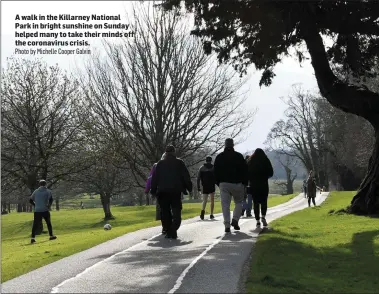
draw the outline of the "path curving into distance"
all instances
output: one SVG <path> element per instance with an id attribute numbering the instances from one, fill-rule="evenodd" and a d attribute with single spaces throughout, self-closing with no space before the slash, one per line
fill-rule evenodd
<path id="1" fill-rule="evenodd" d="M 1 293 L 158 293 L 238 293 L 240 281 L 244 265 L 249 258 L 253 244 L 258 236 L 260 229 L 255 228 L 255 218 L 242 218 L 239 224 L 242 229 L 225 235 L 222 214 L 216 214 L 214 220 L 206 219 L 202 221 L 197 217 L 183 221 L 176 240 L 167 240 L 160 234 L 161 228 L 157 227 L 136 231 L 106 242 L 84 251 L 65 258 L 8 281 L 2 284 Z M 266 218 L 269 223 L 274 220 L 293 212 L 306 208 L 308 204 L 302 193 L 287 202 L 269 209 Z M 319 205 L 325 200 L 329 193 L 317 193 L 316 204 Z"/>

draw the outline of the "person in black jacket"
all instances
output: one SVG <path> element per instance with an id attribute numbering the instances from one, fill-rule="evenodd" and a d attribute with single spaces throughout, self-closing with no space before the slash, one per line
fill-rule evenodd
<path id="1" fill-rule="evenodd" d="M 217 156 L 214 163 L 214 167 L 216 182 L 220 189 L 222 209 L 224 220 L 225 232 L 230 232 L 230 226 L 233 226 L 235 230 L 239 230 L 240 228 L 238 224 L 242 211 L 242 203 L 244 200 L 245 191 L 247 183 L 247 164 L 242 154 L 234 150 L 234 144 L 233 139 L 229 138 L 225 140 L 225 150 Z M 234 200 L 235 205 L 232 222 L 230 222 L 230 207 L 232 196 Z"/>
<path id="2" fill-rule="evenodd" d="M 308 193 L 307 195 L 308 199 L 308 204 L 309 208 L 311 205 L 311 201 L 313 202 L 314 206 L 316 206 L 315 197 L 316 199 L 317 186 L 315 178 L 313 174 L 313 170 L 310 170 L 309 175 L 307 179 L 307 183 Z"/>
<path id="3" fill-rule="evenodd" d="M 191 194 L 192 190 L 192 183 L 189 172 L 183 161 L 177 158 L 175 154 L 175 147 L 169 144 L 166 148 L 166 153 L 165 158 L 157 163 L 155 171 L 152 177 L 151 188 L 151 194 L 156 196 L 161 208 L 162 226 L 167 229 L 166 238 L 177 239 L 177 231 L 181 224 L 181 219 L 182 201 L 181 196 L 183 191 L 188 190 Z"/>
<path id="4" fill-rule="evenodd" d="M 215 219 L 213 214 L 214 210 L 214 203 L 215 183 L 214 168 L 212 162 L 212 157 L 206 156 L 206 161 L 203 166 L 201 166 L 198 172 L 197 178 L 197 182 L 198 192 L 202 191 L 203 197 L 202 209 L 201 211 L 200 218 L 204 221 L 205 210 L 209 194 L 210 196 L 210 211 L 211 209 L 210 219 Z"/>
<path id="5" fill-rule="evenodd" d="M 248 185 L 246 188 L 246 192 L 244 196 L 243 206 L 242 215 L 243 217 L 246 210 L 246 217 L 252 217 L 251 210 L 252 212 L 252 197 L 251 193 L 250 188 Z M 247 163 L 250 157 L 248 154 L 246 157 L 245 155 L 245 160 Z"/>
<path id="6" fill-rule="evenodd" d="M 268 179 L 273 176 L 273 170 L 272 165 L 270 161 L 262 149 L 257 148 L 252 156 L 248 159 L 248 175 L 250 190 L 250 192 L 252 195 L 254 206 L 254 210 L 255 218 L 257 222 L 257 227 L 260 227 L 260 221 L 259 208 L 261 209 L 262 217 L 261 219 L 263 226 L 267 226 L 266 216 L 267 210 L 267 203 L 269 191 Z"/>

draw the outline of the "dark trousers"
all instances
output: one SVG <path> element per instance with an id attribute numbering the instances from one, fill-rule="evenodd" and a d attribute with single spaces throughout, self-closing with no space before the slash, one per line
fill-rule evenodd
<path id="1" fill-rule="evenodd" d="M 34 218 L 32 230 L 32 238 L 35 238 L 35 234 L 38 224 L 42 222 L 42 219 L 44 219 L 47 225 L 50 237 L 51 236 L 53 236 L 53 231 L 51 221 L 50 212 L 48 211 L 44 212 L 34 212 Z"/>
<path id="2" fill-rule="evenodd" d="M 161 217 L 162 225 L 163 229 L 167 230 L 168 233 L 175 235 L 181 224 L 181 212 L 182 208 L 181 193 L 169 193 L 159 192 L 158 199 L 161 210 Z"/>
<path id="3" fill-rule="evenodd" d="M 266 216 L 267 210 L 267 205 L 268 195 L 258 196 L 254 196 L 253 194 L 254 211 L 255 219 L 258 220 L 260 219 L 260 209 L 261 211 L 262 216 Z"/>
<path id="4" fill-rule="evenodd" d="M 308 205 L 311 206 L 311 200 L 313 202 L 314 206 L 316 206 L 315 197 L 308 197 Z"/>

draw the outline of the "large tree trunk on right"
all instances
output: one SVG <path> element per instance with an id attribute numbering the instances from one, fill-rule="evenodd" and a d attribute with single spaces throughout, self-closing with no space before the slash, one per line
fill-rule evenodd
<path id="1" fill-rule="evenodd" d="M 375 138 L 374 149 L 371 157 L 369 163 L 368 170 L 366 176 L 361 185 L 357 193 L 352 200 L 350 208 L 350 212 L 357 214 L 375 214 L 379 213 L 379 126 L 375 128 Z"/>
<path id="2" fill-rule="evenodd" d="M 379 212 L 379 114 L 379 94 L 373 92 L 363 88 L 345 83 L 339 80 L 335 75 L 331 69 L 322 38 L 315 24 L 310 20 L 313 18 L 307 16 L 307 12 L 305 10 L 304 17 L 301 22 L 300 31 L 306 43 L 312 62 L 320 92 L 332 105 L 346 112 L 355 114 L 366 119 L 373 125 L 375 132 L 375 137 L 374 150 L 370 160 L 366 176 L 362 183 L 358 192 L 353 199 L 349 210 L 353 213 L 360 214 L 373 214 Z M 313 4 L 309 4 L 311 8 Z M 313 14 L 309 10 L 308 13 Z"/>
<path id="3" fill-rule="evenodd" d="M 59 211 L 60 209 L 60 200 L 59 195 L 57 198 L 56 196 L 55 203 L 56 207 L 56 211 Z"/>

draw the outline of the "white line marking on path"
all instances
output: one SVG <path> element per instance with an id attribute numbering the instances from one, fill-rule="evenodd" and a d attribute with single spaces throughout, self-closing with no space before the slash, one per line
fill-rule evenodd
<path id="1" fill-rule="evenodd" d="M 211 244 L 198 256 L 188 265 L 176 281 L 174 287 L 167 293 L 170 294 L 175 293 L 181 286 L 185 277 L 191 268 L 203 257 L 216 245 L 225 237 L 226 233 L 224 233 L 220 238 L 216 240 Z M 275 210 L 273 209 L 270 211 L 268 209 L 267 216 L 278 212 L 285 211 L 292 208 L 300 203 L 303 199 L 299 197 L 299 199 L 298 199 L 286 207 L 280 207 Z M 241 225 L 249 221 L 254 220 L 255 219 L 244 219 L 244 221 L 241 221 L 240 225 Z M 273 207 L 272 208 L 275 208 L 275 206 Z M 278 218 L 273 218 L 275 219 L 279 218 L 277 217 Z"/>
<path id="2" fill-rule="evenodd" d="M 75 276 L 66 280 L 65 280 L 58 285 L 54 287 L 50 293 L 59 293 L 59 288 L 68 282 L 77 278 L 81 276 L 92 269 L 101 264 L 115 257 L 128 251 L 145 243 L 150 241 L 155 238 L 162 235 L 161 233 L 134 245 L 107 258 L 102 260 L 87 268 L 86 269 Z"/>
<path id="3" fill-rule="evenodd" d="M 174 287 L 168 292 L 169 294 L 174 293 L 180 288 L 182 284 L 185 277 L 191 268 L 203 257 L 216 245 L 220 242 L 221 242 L 224 237 L 225 237 L 226 233 L 224 233 L 220 238 L 216 240 L 212 243 L 198 256 L 187 266 L 176 281 Z M 242 222 L 239 224 L 241 225 L 251 220 L 252 219 L 249 219 Z"/>
<path id="4" fill-rule="evenodd" d="M 174 286 L 168 293 L 173 293 L 180 288 L 184 279 L 186 275 L 193 266 L 210 250 L 222 240 L 225 235 L 225 232 L 220 238 L 216 240 L 211 244 L 198 256 L 193 260 L 190 264 L 182 273 L 176 281 L 175 285 Z"/>
<path id="5" fill-rule="evenodd" d="M 87 268 L 83 271 L 75 276 L 64 281 L 58 285 L 54 287 L 50 293 L 59 293 L 59 288 L 68 282 L 73 280 L 81 276 L 97 266 L 115 257 L 143 244 L 161 235 L 162 234 L 158 234 L 148 239 L 136 244 L 105 259 L 104 259 L 97 263 Z M 226 234 L 224 233 L 220 238 L 216 240 L 211 244 L 198 256 L 194 259 L 191 263 L 182 273 L 176 281 L 174 287 L 167 293 L 173 293 L 179 289 L 182 284 L 185 277 L 191 268 L 217 244 L 222 241 Z M 268 210 L 267 215 L 278 212 L 279 211 L 286 210 L 295 204 L 301 201 L 297 200 L 290 204 L 289 207 L 277 207 L 278 211 L 274 210 Z M 241 225 L 254 219 L 249 219 L 239 223 Z M 285 204 L 287 203 L 282 203 Z M 282 205 L 277 205 L 280 206 Z M 271 207 L 274 208 L 276 207 Z"/>

